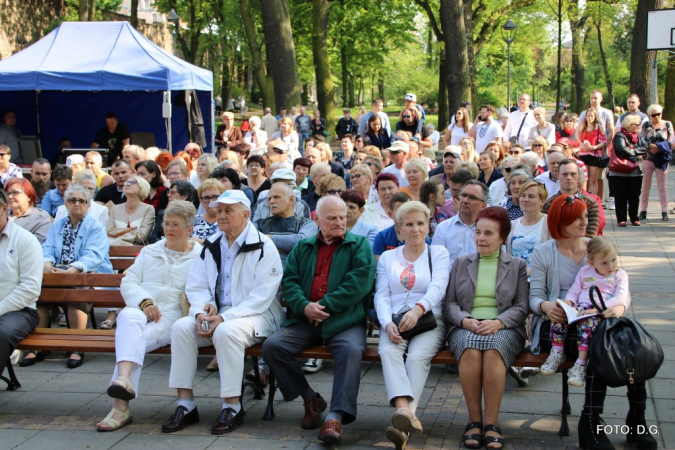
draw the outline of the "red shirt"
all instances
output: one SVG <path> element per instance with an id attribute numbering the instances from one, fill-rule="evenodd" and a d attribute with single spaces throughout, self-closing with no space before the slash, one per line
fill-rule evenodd
<path id="1" fill-rule="evenodd" d="M 157 189 L 155 196 L 151 199 L 147 199 L 143 200 L 143 203 L 150 204 L 155 209 L 155 213 L 157 216 L 159 205 L 163 192 L 167 189 L 166 186 L 158 186 Z"/>
<path id="2" fill-rule="evenodd" d="M 326 243 L 321 232 L 320 231 L 317 238 L 318 246 L 318 256 L 309 300 L 312 302 L 317 302 L 323 298 L 326 295 L 328 286 L 328 279 L 334 253 L 344 240 L 344 236 L 341 237 L 335 240 L 330 244 Z"/>

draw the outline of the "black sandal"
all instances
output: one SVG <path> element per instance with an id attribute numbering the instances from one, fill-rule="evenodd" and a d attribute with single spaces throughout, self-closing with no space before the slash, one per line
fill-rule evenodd
<path id="1" fill-rule="evenodd" d="M 466 448 L 473 449 L 478 449 L 482 447 L 483 443 L 483 438 L 482 434 L 471 434 L 473 435 L 464 434 L 462 438 L 462 442 Z M 466 425 L 464 432 L 465 433 L 472 429 L 477 428 L 480 430 L 483 429 L 483 424 L 478 422 L 471 422 Z M 474 440 L 478 442 L 475 444 L 468 444 L 466 441 L 468 440 Z"/>
<path id="2" fill-rule="evenodd" d="M 504 447 L 505 440 L 501 437 L 485 436 L 484 438 L 485 444 L 487 449 L 491 449 L 500 450 Z M 483 429 L 483 433 L 491 432 L 495 432 L 502 436 L 502 433 L 498 425 L 494 425 L 488 424 Z M 487 446 L 492 443 L 500 444 L 500 447 L 491 447 Z"/>

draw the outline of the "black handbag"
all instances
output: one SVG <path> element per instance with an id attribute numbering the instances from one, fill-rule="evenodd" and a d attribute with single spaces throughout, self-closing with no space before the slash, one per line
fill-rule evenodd
<path id="1" fill-rule="evenodd" d="M 409 340 L 414 337 L 425 332 L 430 331 L 437 328 L 437 322 L 432 310 L 428 311 L 419 318 L 414 328 L 404 332 L 399 332 L 401 337 L 406 340 Z M 399 324 L 405 313 L 392 314 L 392 321 L 399 329 Z M 432 280 L 433 277 L 430 246 L 427 246 L 428 257 L 428 261 L 430 272 L 430 277 Z"/>
<path id="2" fill-rule="evenodd" d="M 604 319 L 598 325 L 589 345 L 589 360 L 593 367 L 593 371 L 604 380 L 607 385 L 611 387 L 625 386 L 637 382 L 643 382 L 654 377 L 663 363 L 664 357 L 663 351 L 658 341 L 638 322 L 625 317 Z M 590 301 L 598 311 L 605 311 L 606 307 L 600 289 L 594 285 L 590 288 Z M 595 301 L 596 294 L 600 305 Z"/>

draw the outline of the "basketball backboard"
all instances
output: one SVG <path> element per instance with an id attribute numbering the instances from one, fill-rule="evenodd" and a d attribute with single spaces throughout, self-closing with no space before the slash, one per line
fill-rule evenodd
<path id="1" fill-rule="evenodd" d="M 647 51 L 658 50 L 675 50 L 675 9 L 662 9 L 658 10 L 652 10 L 648 11 L 647 20 Z"/>

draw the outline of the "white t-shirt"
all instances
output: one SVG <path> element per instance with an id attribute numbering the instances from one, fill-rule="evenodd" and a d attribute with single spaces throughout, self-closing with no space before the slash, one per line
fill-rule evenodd
<path id="1" fill-rule="evenodd" d="M 453 126 L 454 124 L 448 125 L 448 129 L 451 133 L 450 145 L 458 145 L 461 139 L 468 136 L 468 130 L 464 130 L 464 128 L 457 126 Z"/>
<path id="2" fill-rule="evenodd" d="M 404 168 L 398 169 L 396 167 L 393 163 L 389 167 L 384 168 L 382 172 L 391 173 L 397 176 L 399 183 L 399 188 L 407 187 L 409 184 L 406 177 Z"/>
<path id="3" fill-rule="evenodd" d="M 518 142 L 525 148 L 530 148 L 527 141 L 530 133 L 530 129 L 537 124 L 537 123 L 533 116 L 533 111 L 528 109 L 524 112 L 517 110 L 510 113 L 508 121 L 503 133 L 504 140 L 508 140 L 512 137 L 519 136 Z M 518 135 L 519 128 L 521 133 Z"/>
<path id="4" fill-rule="evenodd" d="M 529 267 L 530 263 L 530 257 L 533 252 L 535 247 L 540 244 L 543 240 L 548 240 L 549 236 L 547 224 L 547 216 L 544 214 L 540 221 L 534 225 L 526 226 L 521 223 L 522 218 L 512 221 L 512 231 L 507 239 L 507 252 L 513 256 L 524 259 Z"/>
<path id="5" fill-rule="evenodd" d="M 483 122 L 476 125 L 476 153 L 478 154 L 482 153 L 490 142 L 503 136 L 503 131 L 500 124 L 494 120 L 489 123 Z"/>

